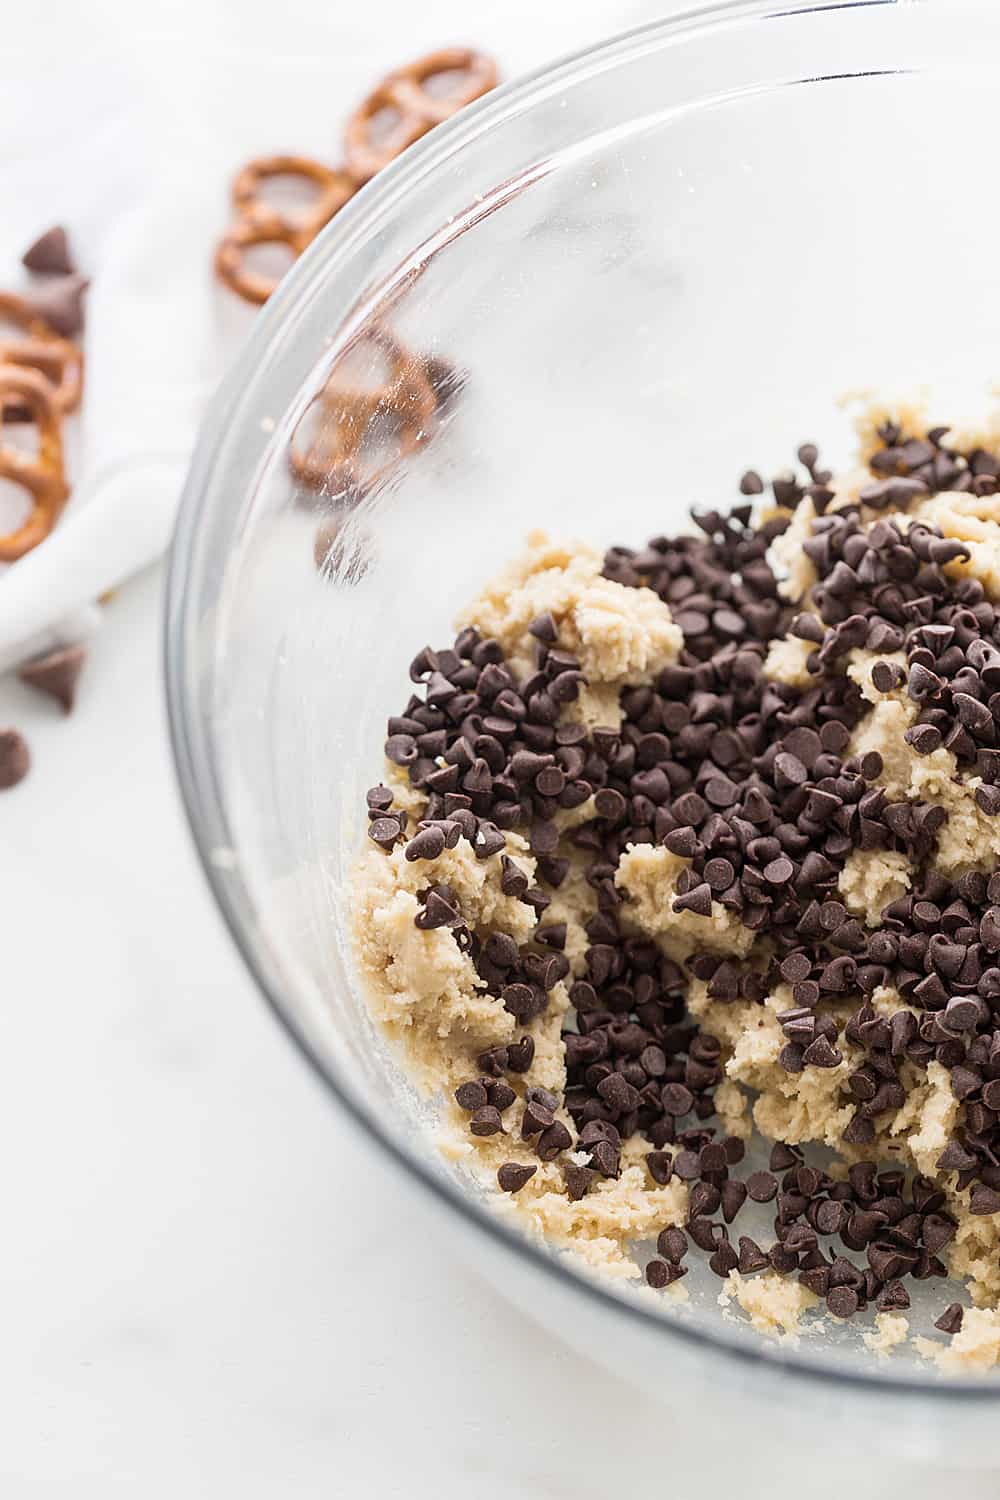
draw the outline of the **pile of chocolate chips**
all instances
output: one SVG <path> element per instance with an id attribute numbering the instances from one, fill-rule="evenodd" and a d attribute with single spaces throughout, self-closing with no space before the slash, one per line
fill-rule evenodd
<path id="1" fill-rule="evenodd" d="M 797 450 L 807 476 L 781 475 L 770 485 L 778 511 L 755 527 L 752 503 L 693 516 L 701 535 L 653 538 L 644 549 L 611 548 L 603 573 L 624 586 L 654 589 L 685 634 L 684 650 L 650 685 L 625 690 L 620 731 L 561 722 L 583 679 L 578 660 L 559 647 L 557 623 L 547 614 L 532 622 L 537 670 L 520 682 L 496 642 L 465 629 L 449 650 L 419 652 L 410 677 L 422 689 L 389 724 L 385 753 L 429 799 L 415 832 L 383 786 L 368 793 L 371 838 L 387 851 L 403 838 L 406 859 L 430 861 L 465 837 L 481 859 L 503 851 L 505 829 L 523 832 L 537 861 L 537 886 L 503 853 L 503 890 L 529 903 L 541 919 L 530 944 L 468 930 L 448 885 L 428 881 L 416 925 L 450 928 L 485 982 L 523 1026 L 545 1010 L 553 985 L 570 977 L 563 926 L 543 921 L 549 898 L 569 873 L 568 848 L 583 856 L 593 897 L 584 970 L 569 983 L 574 1019 L 564 1032 L 568 1081 L 563 1099 L 530 1087 L 521 1099 L 506 1078 L 531 1067 L 532 1036 L 482 1055 L 458 1099 L 477 1135 L 516 1129 L 545 1162 L 573 1150 L 563 1169 L 571 1198 L 619 1172 L 621 1144 L 637 1134 L 648 1141 L 647 1166 L 657 1184 L 677 1176 L 691 1184 L 688 1224 L 665 1226 L 646 1278 L 661 1287 L 681 1275 L 689 1236 L 719 1275 L 768 1267 L 798 1276 L 844 1318 L 873 1300 L 880 1309 L 909 1305 L 904 1280 L 946 1274 L 938 1254 L 956 1231 L 935 1183 L 863 1163 L 842 1184 L 804 1162 L 798 1149 L 775 1145 L 771 1172 L 731 1177 L 744 1148 L 711 1127 L 722 1047 L 686 1013 L 686 987 L 694 975 L 716 1000 L 761 1002 L 780 981 L 792 986 L 781 1063 L 790 1073 L 839 1065 L 845 1040 L 865 1053 L 846 1083 L 856 1110 L 845 1139 L 863 1148 L 875 1140 L 875 1122 L 904 1105 L 901 1063 L 944 1065 L 963 1108 L 962 1124 L 937 1165 L 969 1190 L 972 1213 L 1000 1212 L 1000 878 L 971 873 L 950 884 L 930 868 L 946 811 L 936 804 L 891 801 L 878 783 L 881 756 L 845 757 L 852 731 L 871 707 L 845 671 L 847 652 L 857 647 L 889 656 L 872 670 L 881 691 L 904 686 L 921 711 L 906 739 L 922 755 L 945 745 L 966 772 L 983 777 L 976 801 L 988 816 L 1000 812 L 1000 617 L 974 579 L 953 580 L 943 570 L 968 550 L 921 521 L 904 528 L 869 515 L 947 489 L 994 493 L 1000 462 L 982 449 L 963 454 L 946 445 L 946 428 L 911 438 L 886 423 L 861 505 L 828 511 L 833 492 L 812 443 Z M 708 916 L 715 901 L 758 936 L 746 961 L 698 953 L 683 968 L 620 925 L 627 894 L 613 883 L 621 853 L 638 843 L 663 845 L 685 861 L 673 909 Z M 903 851 L 916 873 L 912 893 L 886 908 L 881 927 L 868 931 L 838 899 L 838 875 L 854 849 Z M 766 554 L 804 495 L 817 515 L 803 548 L 818 573 L 809 614 L 784 605 Z M 806 690 L 767 679 L 763 666 L 771 642 L 789 633 L 813 644 Z M 728 1229 L 746 1200 L 777 1201 L 776 1242 L 767 1253 L 743 1235 L 734 1249 Z M 914 1008 L 887 1019 L 869 998 L 880 985 L 894 985 Z M 594 817 L 561 836 L 554 817 L 594 797 Z M 537 1168 L 510 1161 L 498 1173 L 502 1189 L 517 1193 Z M 764 493 L 764 482 L 750 470 L 739 484 L 745 497 Z M 825 1236 L 867 1259 L 864 1266 L 819 1243 Z M 822 1005 L 854 1006 L 846 1025 Z M 563 1104 L 577 1137 L 556 1116 Z"/>

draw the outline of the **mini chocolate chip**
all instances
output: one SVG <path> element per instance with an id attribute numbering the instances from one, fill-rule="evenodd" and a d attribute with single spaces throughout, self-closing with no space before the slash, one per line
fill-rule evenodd
<path id="1" fill-rule="evenodd" d="M 702 1146 L 699 1156 L 700 1168 L 703 1173 L 720 1173 L 725 1171 L 727 1167 L 725 1149 L 720 1143 L 710 1142 Z"/>
<path id="2" fill-rule="evenodd" d="M 672 1263 L 679 1264 L 687 1252 L 688 1247 L 687 1238 L 682 1229 L 675 1226 L 667 1226 L 659 1233 L 656 1244 L 659 1254 Z"/>
<path id="3" fill-rule="evenodd" d="M 402 834 L 398 819 L 394 817 L 380 817 L 375 819 L 368 826 L 368 837 L 380 847 L 386 850 L 391 850 Z M 2 760 L 0 760 L 0 778 L 2 778 Z M 442 849 L 444 847 L 442 838 Z"/>
<path id="4" fill-rule="evenodd" d="M 873 684 L 880 693 L 888 693 L 900 686 L 905 677 L 902 669 L 895 663 L 881 661 L 875 663 L 871 670 L 871 679 Z M 885 649 L 878 647 L 873 647 L 870 649 Z M 940 744 L 940 735 L 937 740 Z M 907 730 L 907 735 L 912 732 Z"/>
<path id="5" fill-rule="evenodd" d="M 650 1288 L 661 1289 L 667 1286 L 672 1280 L 670 1268 L 666 1261 L 658 1258 L 653 1258 L 647 1264 L 645 1271 L 645 1279 Z"/>
<path id="6" fill-rule="evenodd" d="M 969 997 L 955 996 L 948 1001 L 944 1011 L 939 1017 L 939 1023 L 949 1031 L 962 1032 L 974 1030 L 979 1019 L 980 1002 Z"/>
<path id="7" fill-rule="evenodd" d="M 724 1219 L 727 1224 L 731 1223 L 742 1208 L 747 1198 L 748 1189 L 743 1182 L 731 1179 L 723 1183 L 721 1190 L 721 1206 Z"/>
<path id="8" fill-rule="evenodd" d="M 721 1196 L 719 1188 L 710 1183 L 702 1182 L 697 1182 L 690 1188 L 688 1204 L 690 1218 L 694 1219 L 708 1217 L 715 1213 L 720 1206 Z"/>
<path id="9" fill-rule="evenodd" d="M 720 1278 L 725 1279 L 730 1272 L 738 1268 L 739 1256 L 727 1239 L 722 1239 L 710 1257 L 708 1263 L 711 1270 Z"/>
<path id="10" fill-rule="evenodd" d="M 566 1183 L 568 1195 L 571 1201 L 578 1201 L 584 1197 L 590 1189 L 597 1177 L 595 1170 L 590 1167 L 567 1163 L 564 1167 L 564 1179 Z"/>
<path id="11" fill-rule="evenodd" d="M 501 1190 L 513 1194 L 517 1193 L 536 1172 L 538 1168 L 534 1165 L 524 1165 L 513 1162 L 503 1163 L 498 1169 L 497 1174 L 498 1183 Z"/>
<path id="12" fill-rule="evenodd" d="M 591 1149 L 591 1161 L 594 1167 L 604 1176 L 610 1178 L 617 1177 L 620 1164 L 620 1154 L 617 1148 L 610 1140 L 598 1140 Z"/>
<path id="13" fill-rule="evenodd" d="M 673 1163 L 674 1173 L 683 1181 L 695 1181 L 700 1174 L 700 1165 L 698 1155 L 693 1151 L 685 1149 L 677 1153 Z"/>
<path id="14" fill-rule="evenodd" d="M 552 1160 L 563 1151 L 569 1149 L 572 1145 L 572 1138 L 570 1132 L 562 1121 L 557 1120 L 542 1132 L 536 1144 L 535 1149 L 541 1160 L 546 1161 Z"/>
<path id="15" fill-rule="evenodd" d="M 535 1048 L 534 1038 L 529 1035 L 525 1035 L 516 1043 L 509 1044 L 506 1050 L 507 1054 L 507 1065 L 511 1072 L 522 1073 L 527 1072 L 534 1058 Z"/>
<path id="16" fill-rule="evenodd" d="M 768 1253 L 767 1258 L 772 1268 L 780 1274 L 787 1274 L 797 1269 L 797 1257 L 793 1252 L 785 1250 L 784 1246 L 779 1242 L 772 1246 Z"/>
<path id="17" fill-rule="evenodd" d="M 858 1311 L 859 1301 L 857 1292 L 850 1287 L 845 1285 L 832 1286 L 827 1295 L 826 1304 L 829 1310 L 834 1316 L 844 1319 L 850 1318 Z"/>
<path id="18" fill-rule="evenodd" d="M 1000 786 L 984 784 L 975 789 L 975 800 L 978 807 L 989 816 L 996 816 L 1000 811 Z M 992 724 L 992 715 L 990 720 Z"/>
<path id="19" fill-rule="evenodd" d="M 528 627 L 529 633 L 543 643 L 554 644 L 558 638 L 558 631 L 554 618 L 550 612 L 546 612 L 532 619 Z"/>
<path id="20" fill-rule="evenodd" d="M 661 1149 L 647 1153 L 645 1157 L 647 1167 L 654 1181 L 661 1185 L 666 1185 L 671 1180 L 672 1172 L 672 1160 L 669 1154 Z"/>
<path id="21" fill-rule="evenodd" d="M 738 1243 L 739 1247 L 739 1254 L 737 1267 L 741 1274 L 746 1275 L 761 1270 L 767 1269 L 770 1263 L 768 1257 L 754 1240 L 746 1236 L 740 1236 Z"/>
<path id="22" fill-rule="evenodd" d="M 499 1112 L 494 1106 L 486 1105 L 475 1111 L 470 1121 L 469 1127 L 471 1132 L 477 1136 L 491 1136 L 503 1130 L 503 1124 Z"/>
<path id="23" fill-rule="evenodd" d="M 18 670 L 18 677 L 25 684 L 55 699 L 61 706 L 65 714 L 69 714 L 74 706 L 78 680 L 87 656 L 86 646 L 77 644 L 55 649 L 29 661 Z"/>
<path id="24" fill-rule="evenodd" d="M 730 1135 L 725 1137 L 722 1144 L 725 1152 L 727 1164 L 731 1166 L 738 1165 L 744 1158 L 746 1150 L 744 1141 L 738 1137 Z"/>
<path id="25" fill-rule="evenodd" d="M 992 1215 L 1000 1212 L 1000 1193 L 980 1183 L 973 1185 L 970 1195 L 969 1204 L 970 1213 L 979 1216 Z"/>
<path id="26" fill-rule="evenodd" d="M 813 1066 L 821 1068 L 832 1068 L 838 1066 L 843 1060 L 843 1054 L 838 1050 L 833 1048 L 826 1036 L 820 1035 L 807 1047 L 803 1055 L 803 1061 L 806 1066 Z"/>
<path id="27" fill-rule="evenodd" d="M 57 225 L 42 233 L 21 256 L 22 264 L 31 271 L 42 274 L 71 275 L 76 271 L 65 230 L 62 226 Z"/>
<path id="28" fill-rule="evenodd" d="M 419 830 L 409 841 L 404 848 L 404 858 L 410 862 L 436 859 L 444 852 L 446 840 L 445 834 L 439 825 L 431 825 Z"/>
<path id="29" fill-rule="evenodd" d="M 526 874 L 508 856 L 504 855 L 501 860 L 501 889 L 504 895 L 522 898 L 528 889 L 530 882 Z"/>
<path id="30" fill-rule="evenodd" d="M 775 1198 L 778 1190 L 778 1183 L 772 1173 L 765 1171 L 757 1171 L 750 1174 L 747 1179 L 747 1189 L 749 1197 L 756 1202 L 763 1203 L 771 1201 Z"/>
<path id="31" fill-rule="evenodd" d="M 666 1114 L 679 1118 L 689 1113 L 693 1107 L 694 1100 L 691 1091 L 682 1084 L 678 1083 L 668 1083 L 663 1088 L 660 1095 L 662 1106 Z"/>
<path id="32" fill-rule="evenodd" d="M 501 1080 L 488 1081 L 486 1085 L 489 1102 L 502 1113 L 516 1101 L 517 1096 L 514 1090 L 505 1082 Z"/>
<path id="33" fill-rule="evenodd" d="M 962 1329 L 964 1310 L 961 1304 L 954 1302 L 947 1306 L 945 1310 L 933 1325 L 941 1331 L 950 1335 L 954 1335 Z"/>
<path id="34" fill-rule="evenodd" d="M 879 1311 L 905 1310 L 911 1306 L 911 1301 L 908 1293 L 900 1280 L 894 1279 L 886 1284 L 878 1294 L 876 1300 L 876 1306 Z"/>
<path id="35" fill-rule="evenodd" d="M 66 275 L 50 277 L 45 284 L 24 298 L 33 314 L 42 319 L 53 329 L 65 338 L 74 339 L 82 331 L 84 324 L 83 296 L 89 284 L 85 278 L 74 273 Z"/>
<path id="36" fill-rule="evenodd" d="M 5 791 L 23 780 L 31 765 L 31 755 L 25 737 L 15 729 L 0 729 L 0 789 Z"/>
<path id="37" fill-rule="evenodd" d="M 460 1108 L 472 1113 L 484 1107 L 488 1101 L 487 1090 L 483 1083 L 473 1080 L 462 1084 L 455 1091 L 454 1097 Z"/>
<path id="38" fill-rule="evenodd" d="M 815 1214 L 815 1228 L 824 1235 L 830 1235 L 839 1234 L 844 1227 L 849 1213 L 844 1203 L 827 1199 L 818 1204 Z"/>
<path id="39" fill-rule="evenodd" d="M 977 1166 L 977 1158 L 965 1149 L 958 1140 L 952 1139 L 946 1146 L 941 1154 L 937 1159 L 935 1164 L 938 1169 L 946 1171 L 964 1171 Z"/>

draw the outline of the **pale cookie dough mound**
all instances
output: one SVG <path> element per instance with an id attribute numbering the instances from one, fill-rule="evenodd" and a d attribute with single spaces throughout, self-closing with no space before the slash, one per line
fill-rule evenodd
<path id="1" fill-rule="evenodd" d="M 862 464 L 867 465 L 875 453 L 884 445 L 879 431 L 889 423 L 895 423 L 906 432 L 925 431 L 928 425 L 926 393 L 919 391 L 912 393 L 901 393 L 894 398 L 888 394 L 861 389 L 844 393 L 839 404 L 845 407 L 851 406 L 859 408 L 853 421 L 858 443 L 858 456 Z"/>
<path id="2" fill-rule="evenodd" d="M 656 938 L 665 953 L 674 958 L 684 958 L 696 949 L 704 948 L 726 954 L 746 955 L 752 943 L 753 934 L 739 922 L 738 916 L 713 900 L 711 915 L 703 917 L 689 911 L 673 912 L 677 877 L 691 862 L 662 847 L 645 844 L 632 846 L 620 859 L 614 883 L 628 894 L 630 901 L 624 914 L 636 929 Z"/>
<path id="3" fill-rule="evenodd" d="M 860 722 L 852 734 L 849 749 L 851 755 L 861 756 L 874 751 L 883 757 L 883 770 L 876 780 L 893 800 L 901 800 L 911 795 L 914 766 L 919 758 L 905 740 L 905 733 L 917 717 L 915 706 L 909 707 L 895 698 L 888 698 L 878 704 Z M 938 750 L 933 755 L 948 755 L 944 750 Z"/>
<path id="4" fill-rule="evenodd" d="M 723 1044 L 727 1079 L 748 1105 L 751 1098 L 754 1123 L 767 1139 L 794 1145 L 818 1143 L 843 1153 L 848 1160 L 876 1159 L 885 1145 L 891 1144 L 894 1156 L 902 1156 L 917 1170 L 933 1177 L 936 1162 L 955 1129 L 960 1110 L 945 1069 L 933 1061 L 924 1076 L 913 1070 L 903 1072 L 908 1086 L 903 1107 L 876 1117 L 876 1146 L 861 1150 L 845 1145 L 844 1135 L 855 1109 L 846 1082 L 863 1057 L 842 1038 L 838 1044 L 845 1056 L 835 1067 L 809 1068 L 798 1074 L 788 1074 L 778 1061 L 785 1040 L 777 1016 L 792 1007 L 791 989 L 781 985 L 764 1003 L 712 1001 L 703 982 L 693 980 L 689 992 L 689 1010 Z M 872 997 L 876 1010 L 885 1015 L 907 1008 L 897 992 L 882 987 Z M 738 1110 L 730 1102 L 731 1119 L 738 1122 Z"/>
<path id="5" fill-rule="evenodd" d="M 950 1076 L 940 1063 L 933 1061 L 928 1065 L 925 1081 L 910 1091 L 907 1100 L 896 1121 L 910 1159 L 916 1170 L 930 1177 L 936 1176 L 936 1163 L 955 1131 L 961 1108 L 951 1088 Z"/>
<path id="6" fill-rule="evenodd" d="M 995 1309 L 970 1308 L 965 1310 L 961 1330 L 953 1335 L 948 1345 L 942 1345 L 929 1338 L 920 1337 L 913 1340 L 914 1346 L 923 1357 L 934 1362 L 946 1373 L 971 1375 L 993 1369 L 1000 1361 L 1000 1313 Z"/>
<path id="7" fill-rule="evenodd" d="M 551 1186 L 565 1193 L 565 1181 L 557 1163 L 541 1163 L 530 1151 L 526 1143 L 511 1138 L 508 1125 L 496 1135 L 474 1136 L 468 1130 L 469 1115 L 460 1109 L 451 1094 L 455 1087 L 469 1078 L 474 1058 L 461 1051 L 450 1053 L 435 1045 L 426 1051 L 428 1065 L 422 1078 L 428 1089 L 446 1092 L 446 1119 L 437 1132 L 437 1147 L 448 1160 L 489 1168 L 493 1173 L 502 1163 L 513 1159 L 538 1167 L 538 1176 L 531 1184 L 533 1193 Z M 550 993 L 546 1012 L 518 1029 L 518 1035 L 530 1035 L 535 1049 L 529 1075 L 508 1079 L 521 1103 L 528 1084 L 561 1095 L 566 1083 L 565 1053 L 561 1033 L 570 1004 L 565 986 L 559 982 Z M 496 1026 L 486 1045 L 503 1045 L 513 1039 L 512 1019 L 497 1001 Z M 555 1115 L 566 1126 L 571 1120 L 562 1108 Z"/>
<path id="8" fill-rule="evenodd" d="M 819 1300 L 808 1288 L 798 1282 L 771 1272 L 752 1278 L 745 1277 L 736 1269 L 728 1275 L 718 1300 L 721 1307 L 733 1301 L 748 1315 L 751 1324 L 757 1331 L 770 1337 L 795 1340 L 801 1331 L 803 1313 L 816 1306 Z"/>
<path id="9" fill-rule="evenodd" d="M 854 1110 L 846 1089 L 846 1078 L 852 1070 L 851 1050 L 846 1048 L 844 1058 L 835 1068 L 809 1068 L 799 1074 L 787 1073 L 778 1060 L 785 1041 L 777 1016 L 794 1005 L 789 987 L 782 985 L 762 1003 L 742 1001 L 726 1002 L 711 1000 L 706 984 L 693 980 L 689 990 L 689 1009 L 707 1031 L 721 1040 L 726 1054 L 725 1072 L 730 1082 L 752 1092 L 755 1098 L 752 1108 L 755 1125 L 767 1139 L 790 1143 L 817 1142 L 838 1148 Z"/>
<path id="10" fill-rule="evenodd" d="M 865 1331 L 862 1335 L 863 1341 L 868 1349 L 880 1357 L 887 1357 L 897 1348 L 906 1342 L 909 1335 L 909 1323 L 904 1315 L 885 1312 L 876 1316 L 874 1329 Z"/>
<path id="11" fill-rule="evenodd" d="M 417 893 L 435 881 L 449 884 L 458 899 L 464 919 L 470 926 L 506 932 L 519 943 L 529 940 L 537 921 L 530 907 L 500 891 L 499 856 L 479 861 L 465 839 L 433 861 L 433 874 L 427 861 L 407 862 L 402 845 L 387 854 L 375 849 L 364 852 L 357 869 L 352 933 L 357 961 L 368 986 L 374 1015 L 396 1037 L 408 1031 L 415 1058 L 433 1074 L 450 1048 L 476 1051 L 514 1034 L 514 1019 L 498 999 L 486 993 L 468 956 L 461 952 L 449 927 L 423 931 L 414 925 L 419 906 Z M 511 854 L 531 878 L 535 864 L 522 840 L 511 836 Z"/>
<path id="12" fill-rule="evenodd" d="M 916 717 L 916 707 L 906 693 L 905 684 L 888 692 L 881 691 L 872 680 L 872 668 L 879 662 L 885 662 L 905 670 L 906 660 L 904 651 L 888 651 L 879 653 L 855 647 L 847 655 L 847 675 L 857 683 L 864 697 L 872 704 L 879 705 L 889 702 L 895 702 L 911 711 Z"/>
<path id="13" fill-rule="evenodd" d="M 975 793 L 983 780 L 974 773 L 962 778 L 955 757 L 942 746 L 927 754 L 920 754 L 905 740 L 906 731 L 916 722 L 918 706 L 905 696 L 905 688 L 880 696 L 871 685 L 870 666 L 879 658 L 872 653 L 854 652 L 848 670 L 869 697 L 875 692 L 878 700 L 852 733 L 849 752 L 858 757 L 875 750 L 882 758 L 883 768 L 876 781 L 892 799 L 926 802 L 942 806 L 949 816 L 939 834 L 934 867 L 946 876 L 969 869 L 993 869 L 1000 857 L 1000 822 L 979 809 Z M 845 873 L 848 882 L 855 877 Z"/>
<path id="14" fill-rule="evenodd" d="M 563 950 L 572 967 L 573 974 L 582 974 L 585 969 L 585 955 L 590 942 L 583 925 L 583 919 L 591 899 L 591 892 L 585 877 L 586 867 L 582 859 L 575 855 L 570 857 L 570 865 L 566 876 L 559 888 L 552 892 L 551 903 L 545 914 L 546 923 L 566 923 L 566 942 Z"/>
<path id="15" fill-rule="evenodd" d="M 944 536 L 967 543 L 971 554 L 968 561 L 957 559 L 945 565 L 945 572 L 955 579 L 970 577 L 978 580 L 992 599 L 1000 598 L 1000 495 L 978 496 L 973 494 L 949 492 L 932 497 L 914 508 L 913 516 L 938 527 Z"/>
<path id="16" fill-rule="evenodd" d="M 812 500 L 807 497 L 801 500 L 795 508 L 790 524 L 786 530 L 773 541 L 769 550 L 769 560 L 777 578 L 779 592 L 784 599 L 794 603 L 805 599 L 817 582 L 816 568 L 803 549 L 803 543 L 810 537 L 816 513 Z"/>
<path id="17" fill-rule="evenodd" d="M 876 780 L 892 798 L 926 802 L 942 806 L 949 816 L 939 835 L 934 867 L 946 876 L 969 869 L 992 870 L 1000 856 L 1000 822 L 980 809 L 975 794 L 983 779 L 973 774 L 961 775 L 955 757 L 942 746 L 927 754 L 919 754 L 905 739 L 906 732 L 916 721 L 919 707 L 907 696 L 905 686 L 881 695 L 871 681 L 871 668 L 878 659 L 904 664 L 903 653 L 891 653 L 881 658 L 875 653 L 854 650 L 850 655 L 848 674 L 857 681 L 874 706 L 853 731 L 849 751 L 858 757 L 875 750 L 882 758 L 884 768 Z M 841 879 L 853 883 L 854 876 L 845 871 Z"/>
<path id="18" fill-rule="evenodd" d="M 557 544 L 540 531 L 530 534 L 528 550 L 506 568 L 462 614 L 459 621 L 499 640 L 509 663 L 527 677 L 534 669 L 532 651 L 536 643 L 527 628 L 539 615 L 551 614 L 558 629 L 560 648 L 575 655 L 592 691 L 650 681 L 662 668 L 676 661 L 684 639 L 668 608 L 652 590 L 627 588 L 601 576 L 602 556 L 584 543 Z"/>
<path id="19" fill-rule="evenodd" d="M 980 777 L 971 777 L 965 782 L 939 776 L 937 768 L 915 767 L 912 782 L 916 792 L 926 800 L 940 803 L 948 812 L 948 819 L 939 835 L 935 867 L 945 874 L 974 869 L 988 871 L 994 869 L 1000 856 L 1000 826 L 996 817 L 985 814 L 976 803 L 975 792 L 982 783 Z M 948 754 L 942 750 L 934 753 L 940 755 Z"/>
<path id="20" fill-rule="evenodd" d="M 772 641 L 763 665 L 764 674 L 770 679 L 793 687 L 810 688 L 815 680 L 808 670 L 807 663 L 816 650 L 815 643 L 788 636 Z"/>
<path id="21" fill-rule="evenodd" d="M 906 894 L 912 883 L 912 871 L 906 856 L 898 851 L 884 850 L 855 850 L 848 858 L 838 878 L 838 889 L 849 911 L 864 918 L 869 928 L 881 925 L 881 914 L 885 906 Z"/>
<path id="22" fill-rule="evenodd" d="M 404 812 L 415 822 L 423 817 L 427 803 L 427 794 L 413 786 L 404 770 L 387 759 L 383 763 L 382 783 L 393 792 L 393 807 Z"/>
<path id="23" fill-rule="evenodd" d="M 677 1179 L 663 1187 L 652 1183 L 643 1164 L 624 1165 L 619 1178 L 600 1180 L 584 1197 L 572 1202 L 566 1195 L 561 1172 L 549 1172 L 553 1185 L 546 1190 L 538 1190 L 535 1177 L 519 1193 L 516 1208 L 519 1217 L 526 1217 L 536 1234 L 573 1250 L 588 1267 L 621 1280 L 637 1279 L 641 1273 L 628 1252 L 628 1245 L 654 1236 L 667 1223 L 683 1223 L 687 1216 L 687 1188 Z"/>

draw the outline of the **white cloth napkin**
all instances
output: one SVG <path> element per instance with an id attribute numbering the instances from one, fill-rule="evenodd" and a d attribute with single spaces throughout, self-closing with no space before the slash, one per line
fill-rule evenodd
<path id="1" fill-rule="evenodd" d="M 0 183 L 5 208 L 0 233 L 0 286 L 27 284 L 18 256 L 53 221 L 67 224 L 82 271 L 90 277 L 86 339 L 87 374 L 82 414 L 70 423 L 73 497 L 51 537 L 0 577 L 0 672 L 49 645 L 77 639 L 100 620 L 91 600 L 158 556 L 168 543 L 198 422 L 211 391 L 253 314 L 212 282 L 212 249 L 227 216 L 227 181 L 244 159 L 287 149 L 336 162 L 344 120 L 371 84 L 390 67 L 442 45 L 466 42 L 496 53 L 505 78 L 649 16 L 650 0 L 578 0 L 574 6 L 538 7 L 534 0 L 514 0 L 476 15 L 463 0 L 427 0 L 419 7 L 391 4 L 391 28 L 369 11 L 288 0 L 174 0 L 170 7 L 122 0 L 53 0 L 21 10 L 13 42 L 0 57 Z"/>

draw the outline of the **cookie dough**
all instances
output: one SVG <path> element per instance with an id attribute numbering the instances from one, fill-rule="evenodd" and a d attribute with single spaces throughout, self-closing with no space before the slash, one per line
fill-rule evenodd
<path id="1" fill-rule="evenodd" d="M 1000 461 L 974 440 L 961 450 L 911 409 L 865 417 L 859 469 L 834 482 L 809 444 L 799 450 L 805 477 L 775 479 L 768 509 L 752 472 L 733 515 L 696 516 L 701 534 L 600 553 L 584 542 L 555 542 L 542 532 L 462 612 L 453 649 L 419 652 L 410 673 L 417 690 L 389 727 L 382 782 L 369 793 L 370 836 L 352 884 L 354 949 L 375 1019 L 400 1043 L 418 1085 L 441 1102 L 440 1150 L 491 1185 L 495 1208 L 607 1276 L 639 1278 L 638 1246 L 658 1241 L 645 1280 L 673 1288 L 691 1255 L 706 1253 L 730 1301 L 761 1331 L 794 1336 L 815 1307 L 842 1318 L 872 1307 L 867 1346 L 884 1354 L 908 1338 L 906 1278 L 958 1277 L 974 1304 L 952 1341 L 915 1341 L 947 1369 L 987 1368 L 1000 1356 L 1000 813 Z M 761 1247 L 739 1235 L 737 1216 L 748 1196 L 775 1203 L 775 1242 Z M 744 1146 L 753 1133 L 773 1144 L 770 1169 L 743 1178 Z M 835 1153 L 823 1168 L 810 1165 L 809 1147 Z"/>

